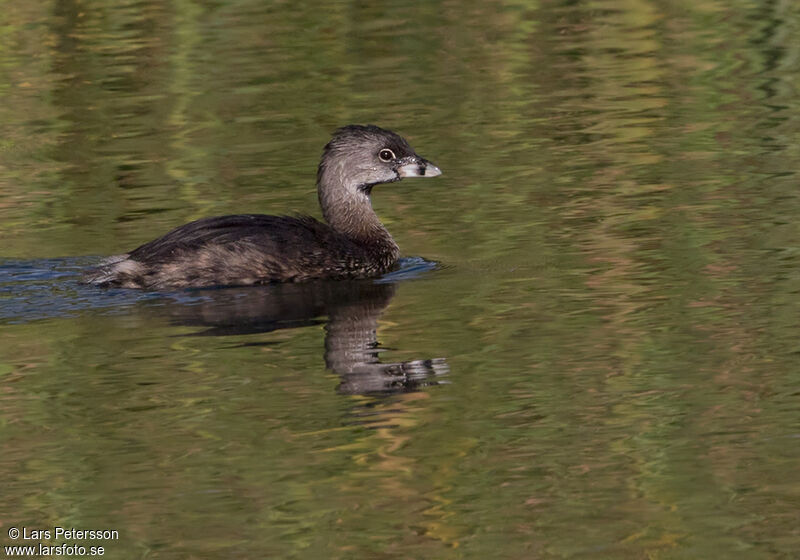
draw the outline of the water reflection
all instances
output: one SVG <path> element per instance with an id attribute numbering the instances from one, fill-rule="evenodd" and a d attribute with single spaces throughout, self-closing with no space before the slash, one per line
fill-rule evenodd
<path id="1" fill-rule="evenodd" d="M 344 394 L 396 393 L 410 391 L 441 382 L 438 377 L 449 372 L 445 358 L 423 359 L 383 363 L 378 356 L 383 352 L 377 337 L 378 321 L 396 292 L 396 281 L 415 277 L 435 267 L 435 263 L 417 259 L 402 259 L 401 268 L 379 280 L 322 282 L 299 284 L 279 284 L 257 287 L 168 292 L 164 293 L 119 289 L 115 290 L 99 289 L 76 282 L 90 258 L 29 261 L 0 260 L 0 322 L 23 323 L 43 319 L 69 316 L 88 310 L 114 310 L 144 306 L 159 314 L 166 313 L 176 325 L 206 327 L 191 336 L 227 336 L 255 334 L 325 324 L 325 343 L 324 358 L 326 367 L 343 378 L 337 390 Z M 245 345 L 271 344 L 249 342 Z"/>
<path id="2" fill-rule="evenodd" d="M 422 387 L 441 383 L 440 376 L 449 372 L 445 358 L 423 359 L 385 363 L 380 360 L 381 347 L 377 337 L 378 321 L 396 292 L 396 284 L 368 281 L 299 283 L 298 284 L 279 284 L 253 288 L 215 290 L 204 292 L 201 301 L 188 305 L 177 305 L 167 307 L 174 322 L 182 325 L 207 327 L 193 335 L 210 336 L 224 336 L 253 334 L 320 324 L 326 315 L 324 357 L 327 368 L 342 377 L 337 390 L 343 394 L 357 394 L 396 393 L 416 390 Z"/>

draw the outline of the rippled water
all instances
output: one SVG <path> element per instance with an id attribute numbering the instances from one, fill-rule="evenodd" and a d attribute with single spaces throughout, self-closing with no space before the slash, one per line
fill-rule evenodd
<path id="1" fill-rule="evenodd" d="M 800 549 L 800 342 L 800 42 L 800 8 L 793 2 L 421 2 L 395 4 L 65 0 L 4 4 L 0 30 L 0 545 L 39 543 L 7 537 L 10 527 L 115 529 L 121 536 L 103 543 L 110 558 L 793 558 Z M 375 207 L 407 256 L 401 269 L 378 281 L 156 293 L 92 288 L 79 283 L 80 270 L 194 218 L 235 212 L 318 213 L 314 183 L 318 157 L 333 128 L 367 121 L 396 130 L 445 171 L 436 181 L 406 181 L 374 190 Z"/>

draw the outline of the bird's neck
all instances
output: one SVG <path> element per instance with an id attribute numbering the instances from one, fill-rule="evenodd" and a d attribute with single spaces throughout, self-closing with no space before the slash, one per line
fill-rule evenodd
<path id="1" fill-rule="evenodd" d="M 333 229 L 372 252 L 378 254 L 381 259 L 393 262 L 399 257 L 399 248 L 372 208 L 370 196 L 353 185 L 346 185 L 338 174 L 322 172 L 319 177 L 318 188 L 319 200 L 324 218 Z"/>

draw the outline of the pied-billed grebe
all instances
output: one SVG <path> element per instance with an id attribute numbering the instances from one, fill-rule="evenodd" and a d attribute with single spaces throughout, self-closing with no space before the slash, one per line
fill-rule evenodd
<path id="1" fill-rule="evenodd" d="M 126 254 L 110 258 L 86 275 L 86 281 L 97 285 L 152 289 L 263 284 L 273 282 L 291 282 L 327 278 L 333 279 L 374 277 L 390 270 L 399 258 L 399 248 L 371 207 L 370 194 L 375 185 L 395 182 L 407 177 L 434 177 L 442 174 L 440 169 L 417 154 L 401 136 L 376 126 L 350 125 L 337 130 L 323 152 L 317 175 L 318 197 L 327 225 L 307 216 L 290 217 L 253 214 L 205 218 L 187 224 Z"/>

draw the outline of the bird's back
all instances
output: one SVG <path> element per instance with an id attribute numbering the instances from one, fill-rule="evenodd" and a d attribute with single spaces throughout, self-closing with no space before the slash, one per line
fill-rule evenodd
<path id="1" fill-rule="evenodd" d="M 359 244 L 313 218 L 250 214 L 206 218 L 186 224 L 124 255 L 109 259 L 86 277 L 93 284 L 154 289 L 227 285 L 247 285 L 280 282 L 303 281 L 318 278 L 354 278 L 375 276 L 389 269 L 397 258 L 396 254 Z"/>

